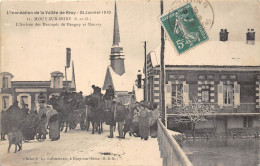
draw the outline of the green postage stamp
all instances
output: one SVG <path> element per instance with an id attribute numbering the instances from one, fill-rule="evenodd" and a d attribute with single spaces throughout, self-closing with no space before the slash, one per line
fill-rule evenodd
<path id="1" fill-rule="evenodd" d="M 177 52 L 181 54 L 190 49 L 208 40 L 208 36 L 205 30 L 201 24 L 190 3 L 187 3 L 187 4 L 170 12 L 165 14 L 160 17 L 160 20 L 169 37 L 176 48 Z"/>

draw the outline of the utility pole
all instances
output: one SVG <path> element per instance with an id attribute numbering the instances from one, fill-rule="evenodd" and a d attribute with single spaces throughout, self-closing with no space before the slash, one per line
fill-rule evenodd
<path id="1" fill-rule="evenodd" d="M 161 28 L 161 46 L 160 63 L 160 95 L 161 103 L 160 101 L 161 107 L 160 106 L 162 113 L 162 122 L 165 126 L 166 107 L 165 109 L 165 77 L 164 54 L 165 45 L 164 34 L 164 30 L 162 25 Z M 163 13 L 163 0 L 160 0 L 160 6 L 161 16 Z"/>
<path id="2" fill-rule="evenodd" d="M 67 79 L 67 67 L 65 65 L 65 76 L 66 84 L 64 85 L 68 86 Z"/>
<path id="3" fill-rule="evenodd" d="M 146 43 L 148 42 L 144 41 L 144 78 L 145 76 L 144 81 L 144 101 L 147 102 L 148 102 L 148 91 L 147 86 L 148 88 L 147 84 L 148 80 L 147 75 L 147 63 L 146 48 Z"/>

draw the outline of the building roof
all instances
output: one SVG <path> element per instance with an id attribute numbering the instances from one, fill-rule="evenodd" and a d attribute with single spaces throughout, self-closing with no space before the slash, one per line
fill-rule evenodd
<path id="1" fill-rule="evenodd" d="M 121 76 L 115 73 L 110 65 L 109 67 L 108 65 L 103 88 L 101 89 L 105 90 L 107 89 L 109 85 L 113 85 L 112 86 L 115 91 L 121 91 L 132 92 L 133 88 L 134 80 L 130 80 L 132 79 L 125 73 L 122 75 Z"/>
<path id="2" fill-rule="evenodd" d="M 13 76 L 11 73 L 7 72 L 1 72 L 0 75 L 11 75 L 12 78 Z"/>
<path id="3" fill-rule="evenodd" d="M 245 42 L 237 41 L 228 41 L 224 42 L 220 41 L 209 41 L 198 46 L 190 50 L 186 53 L 179 55 L 178 54 L 174 47 L 170 42 L 171 41 L 165 40 L 165 65 L 183 66 L 187 65 L 192 66 L 208 66 L 206 65 L 213 66 L 260 66 L 260 44 L 257 42 L 253 45 L 246 44 Z M 153 67 L 160 65 L 160 56 L 161 46 L 158 46 L 155 50 L 150 52 L 151 59 Z"/>

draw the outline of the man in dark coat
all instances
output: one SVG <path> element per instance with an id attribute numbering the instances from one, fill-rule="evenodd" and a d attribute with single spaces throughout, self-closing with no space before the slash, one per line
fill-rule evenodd
<path id="1" fill-rule="evenodd" d="M 116 105 L 115 116 L 115 121 L 118 122 L 118 131 L 119 135 L 118 138 L 124 138 L 123 131 L 123 127 L 125 119 L 126 119 L 127 111 L 124 105 L 120 102 L 119 101 Z"/>
<path id="2" fill-rule="evenodd" d="M 104 99 L 107 100 L 111 100 L 115 98 L 114 93 L 114 91 L 111 85 L 107 87 L 109 88 L 107 89 L 106 90 L 106 94 L 105 92 Z"/>
<path id="3" fill-rule="evenodd" d="M 24 118 L 24 116 L 18 105 L 18 101 L 15 101 L 12 106 L 9 107 L 6 112 L 8 121 L 8 128 L 7 132 L 11 131 L 12 128 L 17 127 L 18 122 Z"/>
<path id="4" fill-rule="evenodd" d="M 116 124 L 114 117 L 114 112 L 116 108 L 116 101 L 106 100 L 106 124 L 110 126 L 110 136 L 109 134 L 108 138 L 113 138 L 113 129 Z"/>
<path id="5" fill-rule="evenodd" d="M 92 86 L 93 90 L 93 94 L 101 94 L 101 88 L 97 86 L 93 85 Z"/>

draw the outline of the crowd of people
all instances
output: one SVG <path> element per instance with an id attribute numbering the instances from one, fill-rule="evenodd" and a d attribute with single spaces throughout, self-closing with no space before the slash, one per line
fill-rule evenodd
<path id="1" fill-rule="evenodd" d="M 22 104 L 22 108 L 21 109 L 18 105 L 18 101 L 15 101 L 12 106 L 11 106 L 5 111 L 1 111 L 1 140 L 6 140 L 5 135 L 6 135 L 10 132 L 15 129 L 19 129 L 22 131 L 23 135 L 23 139 L 27 141 L 32 140 L 33 140 L 36 134 L 37 133 L 41 134 L 39 135 L 42 139 L 46 139 L 46 135 L 49 133 L 49 138 L 53 141 L 58 140 L 60 137 L 59 127 L 58 120 L 58 115 L 57 111 L 53 109 L 52 105 L 49 105 L 45 104 L 45 100 L 46 100 L 42 93 L 39 96 L 39 109 L 37 110 L 33 109 L 31 110 L 28 109 L 28 104 Z M 49 132 L 46 131 L 49 129 Z"/>
<path id="2" fill-rule="evenodd" d="M 103 98 L 104 98 L 106 102 L 106 107 L 107 105 L 105 112 L 106 120 L 106 124 L 110 126 L 110 134 L 107 138 L 113 138 L 114 136 L 113 132 L 117 122 L 118 130 L 118 138 L 122 138 L 124 139 L 127 132 L 129 132 L 130 137 L 132 134 L 136 136 L 141 137 L 141 139 L 148 140 L 149 136 L 154 137 L 158 136 L 157 135 L 157 126 L 156 122 L 160 115 L 159 109 L 158 109 L 156 104 L 155 103 L 152 107 L 150 103 L 148 103 L 144 102 L 144 101 L 132 103 L 127 103 L 129 104 L 125 105 L 120 100 L 116 100 L 114 95 L 114 91 L 112 87 L 113 86 L 109 86 Z"/>
<path id="3" fill-rule="evenodd" d="M 5 136 L 12 128 L 16 127 L 20 128 L 26 140 L 33 140 L 35 136 L 36 127 L 41 136 L 42 139 L 46 139 L 46 135 L 49 134 L 49 138 L 53 141 L 60 139 L 59 112 L 59 102 L 61 98 L 63 102 L 70 109 L 78 109 L 81 107 L 80 102 L 84 100 L 82 92 L 77 93 L 73 92 L 64 91 L 58 96 L 52 95 L 48 101 L 46 101 L 46 97 L 42 92 L 38 97 L 38 101 L 39 105 L 38 109 L 35 108 L 31 110 L 28 109 L 28 104 L 22 104 L 21 110 L 18 105 L 18 101 L 15 101 L 11 107 L 6 111 L 1 111 L 1 140 L 5 140 Z M 152 106 L 150 104 L 143 101 L 139 102 L 131 103 L 124 105 L 121 100 L 115 99 L 115 93 L 112 87 L 110 85 L 103 96 L 101 93 L 101 89 L 93 84 L 93 94 L 101 97 L 105 100 L 104 120 L 107 125 L 109 125 L 109 134 L 108 138 L 113 138 L 116 125 L 118 129 L 118 138 L 124 138 L 128 131 L 130 136 L 133 135 L 145 140 L 146 140 L 150 137 L 156 137 L 157 129 L 156 121 L 161 116 L 156 104 Z"/>

